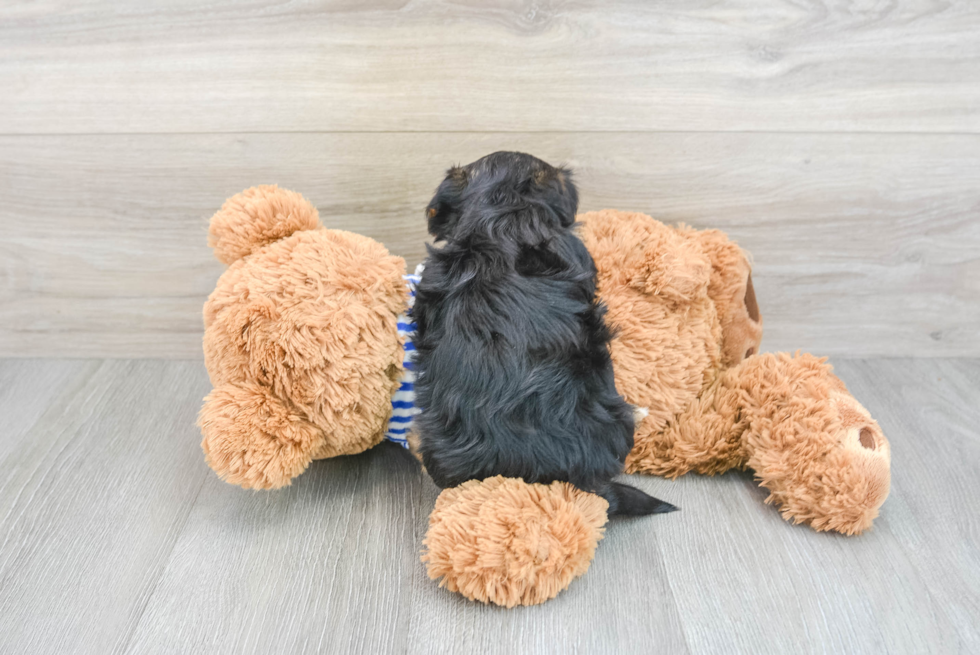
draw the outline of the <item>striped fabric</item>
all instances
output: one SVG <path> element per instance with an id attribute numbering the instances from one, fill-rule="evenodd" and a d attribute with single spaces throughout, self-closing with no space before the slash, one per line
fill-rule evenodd
<path id="1" fill-rule="evenodd" d="M 414 387 L 415 378 L 413 361 L 415 354 L 415 348 L 412 340 L 416 327 L 410 317 L 415 295 L 415 286 L 420 281 L 421 264 L 414 274 L 403 276 L 409 288 L 410 295 L 407 313 L 399 315 L 397 326 L 399 336 L 404 337 L 404 368 L 398 389 L 392 399 L 392 412 L 384 438 L 408 448 L 407 436 L 412 426 L 413 418 L 421 411 L 414 403 L 415 394 Z"/>

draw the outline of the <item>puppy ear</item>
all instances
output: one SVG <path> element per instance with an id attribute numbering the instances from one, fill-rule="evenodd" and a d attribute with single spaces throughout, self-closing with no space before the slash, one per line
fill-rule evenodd
<path id="1" fill-rule="evenodd" d="M 578 207 L 578 196 L 577 189 L 572 179 L 572 171 L 563 167 L 559 167 L 550 171 L 539 171 L 534 174 L 534 183 L 544 191 L 544 201 L 556 210 L 560 222 L 563 227 L 570 227 L 574 222 Z"/>
<path id="2" fill-rule="evenodd" d="M 446 177 L 437 189 L 435 194 L 426 209 L 426 215 L 428 222 L 428 231 L 437 241 L 447 239 L 452 233 L 459 219 L 461 209 L 460 204 L 461 196 L 468 183 L 467 171 L 460 167 L 454 166 L 447 171 Z"/>

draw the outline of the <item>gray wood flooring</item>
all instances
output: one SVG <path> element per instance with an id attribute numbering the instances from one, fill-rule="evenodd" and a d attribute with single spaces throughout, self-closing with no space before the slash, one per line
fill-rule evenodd
<path id="1" fill-rule="evenodd" d="M 249 492 L 221 483 L 203 463 L 194 417 L 209 383 L 199 361 L 0 359 L 0 653 L 515 653 L 976 653 L 980 646 L 980 359 L 838 360 L 837 371 L 883 426 L 893 446 L 893 491 L 872 531 L 855 539 L 819 533 L 783 522 L 747 473 L 672 481 L 634 477 L 633 482 L 683 507 L 679 514 L 611 524 L 590 571 L 551 603 L 508 611 L 471 603 L 437 588 L 425 575 L 417 554 L 436 490 L 405 452 L 387 443 L 363 455 L 315 463 L 292 487 L 276 492 Z"/>

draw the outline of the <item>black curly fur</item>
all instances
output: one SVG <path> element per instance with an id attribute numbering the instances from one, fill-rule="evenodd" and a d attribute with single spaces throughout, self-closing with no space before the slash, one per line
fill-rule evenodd
<path id="1" fill-rule="evenodd" d="M 584 490 L 601 494 L 610 504 L 610 514 L 639 515 L 673 510 L 673 506 L 611 479 L 622 472 L 625 458 L 633 446 L 633 410 L 616 391 L 608 345 L 611 335 L 603 320 L 605 309 L 596 299 L 596 269 L 590 254 L 572 229 L 579 199 L 570 172 L 523 153 L 497 152 L 464 167 L 451 168 L 427 209 L 430 233 L 443 245 L 430 248 L 414 302 L 417 404 L 423 409 L 416 422 L 424 465 L 436 484 L 447 489 L 468 480 L 502 475 L 536 483 L 567 481 Z"/>

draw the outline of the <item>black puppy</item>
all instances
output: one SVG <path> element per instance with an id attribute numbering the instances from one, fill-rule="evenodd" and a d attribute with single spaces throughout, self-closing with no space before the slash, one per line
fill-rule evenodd
<path id="1" fill-rule="evenodd" d="M 639 515 L 671 511 L 676 508 L 637 489 L 610 480 L 622 472 L 625 458 L 633 446 L 633 410 L 616 391 L 608 345 L 611 335 L 604 322 L 604 308 L 596 299 L 596 268 L 588 251 L 572 230 L 578 199 L 570 173 L 524 153 L 496 152 L 464 167 L 452 167 L 427 209 L 429 232 L 444 245 L 430 248 L 414 303 L 417 405 L 423 409 L 416 422 L 424 466 L 437 485 L 447 489 L 468 480 L 500 475 L 535 483 L 565 481 L 608 500 L 610 514 Z"/>

